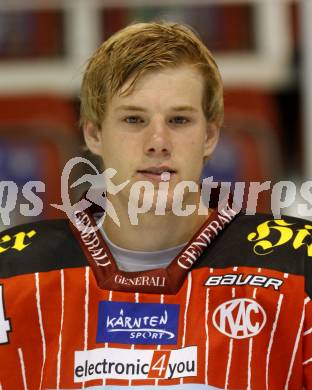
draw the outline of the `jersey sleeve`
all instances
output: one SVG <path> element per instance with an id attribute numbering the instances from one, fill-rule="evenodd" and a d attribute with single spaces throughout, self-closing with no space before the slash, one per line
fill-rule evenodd
<path id="1" fill-rule="evenodd" d="M 303 367 L 304 379 L 305 389 L 312 389 L 312 300 L 307 296 L 305 307 L 305 318 L 304 322 L 302 340 L 303 338 Z"/>
<path id="2" fill-rule="evenodd" d="M 305 267 L 305 286 L 306 294 L 304 310 L 304 321 L 302 335 L 302 353 L 303 375 L 304 386 L 305 390 L 312 390 L 312 257 L 307 256 L 305 260 L 304 269 Z"/>

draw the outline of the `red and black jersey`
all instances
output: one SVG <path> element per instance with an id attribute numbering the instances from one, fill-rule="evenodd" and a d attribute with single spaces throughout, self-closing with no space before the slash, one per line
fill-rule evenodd
<path id="1" fill-rule="evenodd" d="M 159 269 L 143 272 L 124 272 L 119 270 L 101 235 L 95 231 L 93 217 L 86 213 L 77 213 L 77 227 L 67 220 L 44 221 L 13 228 L 0 235 L 0 390 L 75 389 L 140 389 L 159 388 L 164 390 L 253 389 L 312 389 L 312 254 L 311 225 L 302 220 L 288 217 L 277 219 L 263 215 L 250 216 L 238 215 L 228 209 L 220 212 L 215 212 L 166 269 Z"/>

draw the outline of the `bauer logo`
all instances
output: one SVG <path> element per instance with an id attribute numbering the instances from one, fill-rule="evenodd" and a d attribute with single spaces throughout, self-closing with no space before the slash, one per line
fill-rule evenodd
<path id="1" fill-rule="evenodd" d="M 172 344 L 177 344 L 178 325 L 179 315 L 179 304 L 139 303 L 100 301 L 99 306 L 98 326 L 96 342 L 106 342 L 126 344 Z"/>
<path id="2" fill-rule="evenodd" d="M 252 337 L 258 334 L 264 326 L 266 322 L 266 314 L 263 308 L 254 300 L 243 298 L 245 299 L 235 299 L 225 302 L 217 307 L 213 314 L 213 318 L 212 318 L 214 326 L 222 333 L 231 338 L 240 339 Z"/>

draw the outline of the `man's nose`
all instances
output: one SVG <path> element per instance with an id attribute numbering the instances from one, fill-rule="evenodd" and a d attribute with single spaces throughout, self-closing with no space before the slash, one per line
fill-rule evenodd
<path id="1" fill-rule="evenodd" d="M 154 156 L 167 157 L 171 155 L 172 151 L 172 143 L 170 129 L 169 127 L 163 119 L 158 118 L 150 122 L 146 134 L 144 149 L 145 154 L 150 156 Z"/>

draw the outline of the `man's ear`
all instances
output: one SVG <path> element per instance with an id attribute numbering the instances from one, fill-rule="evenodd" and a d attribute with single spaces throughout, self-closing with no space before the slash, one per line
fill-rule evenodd
<path id="1" fill-rule="evenodd" d="M 89 150 L 94 154 L 100 156 L 102 155 L 102 131 L 96 126 L 90 122 L 88 121 L 86 125 L 85 125 L 83 129 L 84 137 L 86 144 Z"/>
<path id="2" fill-rule="evenodd" d="M 209 123 L 207 126 L 207 130 L 206 135 L 204 147 L 204 157 L 207 158 L 213 153 L 215 149 L 218 142 L 220 133 L 220 129 L 217 125 L 213 123 Z"/>

